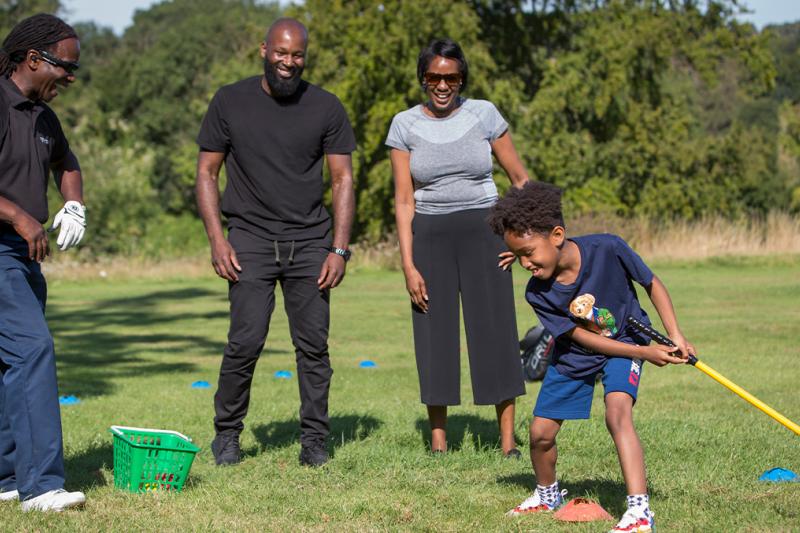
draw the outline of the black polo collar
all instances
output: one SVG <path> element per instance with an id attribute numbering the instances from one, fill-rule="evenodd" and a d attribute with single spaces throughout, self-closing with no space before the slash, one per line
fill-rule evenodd
<path id="1" fill-rule="evenodd" d="M 0 86 L 4 92 L 4 93 L 9 104 L 14 107 L 19 107 L 24 104 L 29 106 L 36 103 L 23 95 L 15 83 L 9 78 L 0 76 Z"/>

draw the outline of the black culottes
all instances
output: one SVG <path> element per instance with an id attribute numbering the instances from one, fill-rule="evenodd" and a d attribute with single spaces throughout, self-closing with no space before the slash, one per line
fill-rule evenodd
<path id="1" fill-rule="evenodd" d="M 460 357 L 459 298 L 463 309 L 474 403 L 481 405 L 497 404 L 524 394 L 525 390 L 518 342 L 511 271 L 503 271 L 497 267 L 499 253 L 507 249 L 501 238 L 493 233 L 486 221 L 489 209 L 475 209 L 440 215 L 415 214 L 412 225 L 414 264 L 425 281 L 429 298 L 429 310 L 425 314 L 412 304 L 414 339 L 422 403 L 437 406 L 460 404 Z"/>

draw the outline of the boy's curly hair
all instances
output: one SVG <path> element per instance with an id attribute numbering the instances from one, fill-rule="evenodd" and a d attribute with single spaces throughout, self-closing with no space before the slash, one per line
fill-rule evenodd
<path id="1" fill-rule="evenodd" d="M 488 218 L 488 222 L 495 233 L 501 236 L 507 231 L 520 235 L 527 233 L 549 234 L 557 226 L 564 226 L 561 204 L 561 197 L 562 191 L 559 187 L 543 182 L 528 182 L 520 189 L 513 187 L 493 207 Z"/>

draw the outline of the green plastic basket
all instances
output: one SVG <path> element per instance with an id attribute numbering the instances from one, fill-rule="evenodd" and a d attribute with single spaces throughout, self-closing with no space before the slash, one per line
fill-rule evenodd
<path id="1" fill-rule="evenodd" d="M 193 444 L 190 438 L 180 433 L 172 431 L 118 426 L 112 426 L 109 430 L 113 435 L 114 467 L 114 483 L 116 487 L 133 493 L 156 491 L 181 491 L 189 473 L 194 458 L 200 448 Z"/>

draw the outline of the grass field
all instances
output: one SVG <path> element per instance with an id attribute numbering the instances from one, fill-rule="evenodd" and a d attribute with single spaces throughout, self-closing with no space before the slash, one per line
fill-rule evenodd
<path id="1" fill-rule="evenodd" d="M 419 401 L 408 302 L 400 272 L 362 270 L 349 273 L 342 287 L 334 291 L 330 347 L 335 371 L 331 394 L 332 462 L 318 470 L 298 466 L 298 381 L 273 378 L 275 370 L 295 370 L 286 319 L 279 302 L 265 351 L 258 367 L 242 444 L 246 457 L 241 466 L 216 468 L 208 446 L 213 436 L 213 390 L 190 389 L 190 383 L 203 379 L 214 384 L 227 331 L 226 285 L 210 276 L 193 279 L 56 281 L 51 283 L 48 316 L 56 341 L 61 392 L 82 398 L 81 404 L 62 407 L 68 487 L 87 492 L 87 509 L 58 515 L 22 514 L 13 503 L 1 506 L 2 531 L 176 530 L 257 531 L 271 530 L 606 531 L 613 523 L 569 525 L 545 516 L 507 517 L 503 514 L 529 494 L 534 482 L 529 461 L 502 460 L 492 407 L 472 407 L 467 368 L 462 372 L 462 407 L 451 409 L 448 455 L 433 457 L 426 453 L 427 421 Z M 800 531 L 800 484 L 768 484 L 757 481 L 762 472 L 777 465 L 800 473 L 800 439 L 691 367 L 646 367 L 635 418 L 646 452 L 652 501 L 660 531 Z M 800 257 L 711 260 L 699 263 L 653 265 L 671 290 L 685 334 L 698 346 L 702 359 L 795 421 L 800 421 Z M 135 495 L 113 489 L 112 444 L 107 428 L 113 424 L 174 429 L 190 435 L 201 447 L 184 492 Z M 625 492 L 612 443 L 604 427 L 601 396 L 597 392 L 591 420 L 565 424 L 560 439 L 559 476 L 570 497 L 595 497 L 617 518 L 624 510 Z M 527 427 L 539 385 L 533 382 L 518 403 L 517 435 L 521 450 L 527 448 Z M 536 321 L 522 298 L 525 273 L 515 268 L 520 334 Z M 377 369 L 358 368 L 362 359 L 375 360 Z"/>

